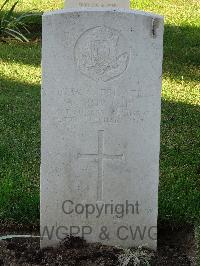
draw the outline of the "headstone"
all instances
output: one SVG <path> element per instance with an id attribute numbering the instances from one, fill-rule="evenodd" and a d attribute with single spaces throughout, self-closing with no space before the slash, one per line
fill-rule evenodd
<path id="1" fill-rule="evenodd" d="M 65 6 L 66 8 L 83 7 L 98 7 L 102 8 L 103 7 L 120 8 L 129 8 L 130 6 L 130 1 L 128 0 L 103 0 L 105 1 L 99 0 L 69 0 L 65 1 Z"/>
<path id="2" fill-rule="evenodd" d="M 46 13 L 43 17 L 43 37 L 42 60 L 43 75 L 42 90 L 42 147 L 41 170 L 41 247 L 56 246 L 61 240 L 70 235 L 83 237 L 89 242 L 99 242 L 109 245 L 119 245 L 123 247 L 146 245 L 152 249 L 156 249 L 157 241 L 158 188 L 159 172 L 161 94 L 161 86 L 163 43 L 163 18 L 157 15 L 124 9 L 90 8 L 81 9 L 77 8 Z"/>

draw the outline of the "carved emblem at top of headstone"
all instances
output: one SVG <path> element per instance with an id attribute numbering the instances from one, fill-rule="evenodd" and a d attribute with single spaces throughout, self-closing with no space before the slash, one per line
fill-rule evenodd
<path id="1" fill-rule="evenodd" d="M 106 82 L 112 79 L 121 75 L 127 68 L 129 61 L 129 51 L 124 42 L 124 39 L 120 32 L 114 29 L 103 26 L 99 26 L 88 30 L 81 35 L 77 41 L 74 50 L 74 55 L 76 64 L 81 73 L 94 80 L 98 80 Z"/>

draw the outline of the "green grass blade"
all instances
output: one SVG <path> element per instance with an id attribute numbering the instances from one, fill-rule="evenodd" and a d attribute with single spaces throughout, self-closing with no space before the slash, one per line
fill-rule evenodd
<path id="1" fill-rule="evenodd" d="M 4 19 L 9 20 L 10 20 L 13 14 L 13 12 L 15 8 L 19 1 L 16 1 L 8 12 L 5 14 Z"/>
<path id="2" fill-rule="evenodd" d="M 34 16 L 38 16 L 40 14 L 24 13 L 23 13 L 19 16 L 13 16 L 15 8 L 19 1 L 16 1 L 12 6 L 8 12 L 0 19 L 0 35 L 5 37 L 7 33 L 8 35 L 8 32 L 10 36 L 15 37 L 17 36 L 18 39 L 28 42 L 29 40 L 20 32 L 23 30 L 29 33 L 29 31 L 26 25 L 25 21 L 22 21 L 26 18 Z M 4 4 L 5 7 L 5 4 L 10 0 L 6 0 L 6 1 Z"/>
<path id="3" fill-rule="evenodd" d="M 3 17 L 1 20 L 1 24 L 0 24 L 2 29 L 4 29 L 6 26 L 7 28 L 7 26 L 9 22 L 10 21 L 8 21 Z"/>
<path id="4" fill-rule="evenodd" d="M 17 20 L 15 21 L 20 21 L 24 19 L 24 18 L 36 16 L 40 16 L 42 14 L 38 13 L 34 14 L 35 13 L 24 13 L 15 19 Z"/>
<path id="5" fill-rule="evenodd" d="M 21 42 L 23 42 L 23 40 L 15 34 L 14 34 L 11 32 L 7 30 L 5 30 L 5 32 L 7 35 L 12 37 L 17 40 Z"/>
<path id="6" fill-rule="evenodd" d="M 5 0 L 5 1 L 0 8 L 0 11 L 2 11 L 5 6 L 9 1 L 10 0 Z"/>
<path id="7" fill-rule="evenodd" d="M 9 29 L 6 29 L 7 34 L 9 31 L 10 36 L 12 33 L 13 37 L 15 36 L 19 38 L 20 38 L 21 41 L 24 41 L 29 42 L 29 40 L 21 33 L 20 32 L 13 29 L 7 28 Z"/>

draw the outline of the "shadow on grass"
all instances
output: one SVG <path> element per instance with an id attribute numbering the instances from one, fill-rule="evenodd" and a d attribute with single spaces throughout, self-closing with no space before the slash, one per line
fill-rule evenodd
<path id="1" fill-rule="evenodd" d="M 26 223 L 38 220 L 39 215 L 39 176 L 40 154 L 40 85 L 32 85 L 11 80 L 7 80 L 0 78 L 0 204 L 0 221 L 8 219 L 13 219 L 19 222 L 24 222 Z"/>
<path id="2" fill-rule="evenodd" d="M 16 10 L 13 14 L 14 17 L 19 17 L 25 14 L 26 14 L 30 15 L 23 19 L 23 20 L 29 29 L 32 29 L 34 33 L 39 33 L 41 32 L 42 24 L 42 14 L 44 13 L 40 12 L 31 11 L 29 12 L 16 12 Z M 4 16 L 6 12 L 4 11 L 0 11 L 0 18 Z"/>
<path id="3" fill-rule="evenodd" d="M 39 66 L 41 61 L 41 47 L 40 49 L 41 44 L 37 42 L 23 43 L 15 41 L 14 41 L 7 42 L 0 42 L 0 59 L 4 62 L 10 62 L 28 65 Z M 25 36 L 26 36 L 30 39 L 34 38 L 38 36 L 41 36 L 42 24 L 42 13 L 33 13 L 33 15 L 34 16 L 25 18 L 24 21 L 27 26 L 28 30 L 30 31 L 31 35 L 27 36 L 27 32 L 24 32 Z M 22 12 L 15 12 L 14 16 L 19 16 L 23 14 Z M 0 12 L 0 18 L 3 16 L 4 12 Z"/>
<path id="4" fill-rule="evenodd" d="M 3 62 L 14 63 L 29 65 L 37 67 L 40 66 L 41 60 L 41 47 L 40 43 L 21 43 L 13 41 L 9 42 L 11 43 L 0 43 L 0 58 Z"/>
<path id="5" fill-rule="evenodd" d="M 161 171 L 160 176 L 159 207 L 159 215 L 161 220 L 177 221 L 181 223 L 184 222 L 194 222 L 200 219 L 200 130 L 199 126 L 200 110 L 200 106 L 189 105 L 183 103 L 171 102 L 163 100 L 162 105 L 161 139 L 161 146 L 160 167 Z"/>
<path id="6" fill-rule="evenodd" d="M 39 220 L 39 175 L 40 153 L 40 86 L 22 83 L 12 80 L 5 80 L 0 78 L 0 126 L 1 130 L 0 147 L 0 220 L 8 220 L 12 219 L 17 222 L 28 223 L 33 223 Z M 171 102 L 162 100 L 161 146 L 161 171 L 159 197 L 159 212 L 160 220 L 166 220 L 182 222 L 194 222 L 200 218 L 200 134 L 199 124 L 200 107 L 181 103 Z"/>

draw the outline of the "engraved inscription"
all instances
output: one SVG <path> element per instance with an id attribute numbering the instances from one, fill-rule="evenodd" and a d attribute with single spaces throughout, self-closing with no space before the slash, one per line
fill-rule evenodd
<path id="1" fill-rule="evenodd" d="M 106 7 L 115 8 L 128 8 L 130 7 L 130 3 L 129 0 L 108 0 L 104 1 L 96 0 L 67 0 L 66 3 L 66 8 L 83 7 L 95 7 L 102 8 Z"/>
<path id="2" fill-rule="evenodd" d="M 115 94 L 115 90 L 101 90 L 101 86 L 98 92 L 98 97 L 94 97 L 94 95 L 85 96 L 85 91 L 78 87 L 74 87 L 70 88 L 65 87 L 58 92 L 60 99 L 60 103 L 57 107 L 58 110 L 62 110 L 62 118 L 56 118 L 57 121 L 62 124 L 68 124 L 70 121 L 74 124 L 86 123 L 101 124 L 116 124 L 133 122 L 136 123 L 141 123 L 149 119 L 151 105 L 144 110 L 140 110 L 140 105 L 145 101 L 142 99 L 149 97 L 148 103 L 152 102 L 154 95 L 145 95 L 141 93 L 137 89 L 134 91 L 128 91 L 124 96 Z M 64 104 L 65 108 L 63 110 L 62 107 Z"/>
<path id="3" fill-rule="evenodd" d="M 109 4 L 101 3 L 91 3 L 93 4 L 86 2 L 88 3 L 84 3 L 80 2 L 77 4 L 81 7 L 117 7 L 117 4 L 115 3 L 107 3 Z"/>
<path id="4" fill-rule="evenodd" d="M 104 174 L 103 167 L 103 161 L 106 160 L 122 160 L 124 156 L 123 154 L 115 155 L 109 155 L 104 153 L 104 132 L 103 130 L 99 130 L 98 133 L 98 153 L 96 154 L 80 154 L 79 152 L 78 157 L 80 159 L 96 159 L 94 160 L 98 162 L 98 172 L 97 191 L 97 200 L 100 201 L 103 199 L 103 178 Z"/>
<path id="5" fill-rule="evenodd" d="M 94 80 L 99 80 L 105 82 L 117 77 L 124 73 L 127 68 L 129 61 L 129 57 L 130 57 L 128 48 L 124 51 L 121 49 L 125 47 L 122 43 L 124 39 L 120 32 L 114 29 L 103 26 L 99 26 L 88 30 L 81 35 L 76 43 L 74 50 L 74 56 L 76 64 L 81 73 Z"/>

